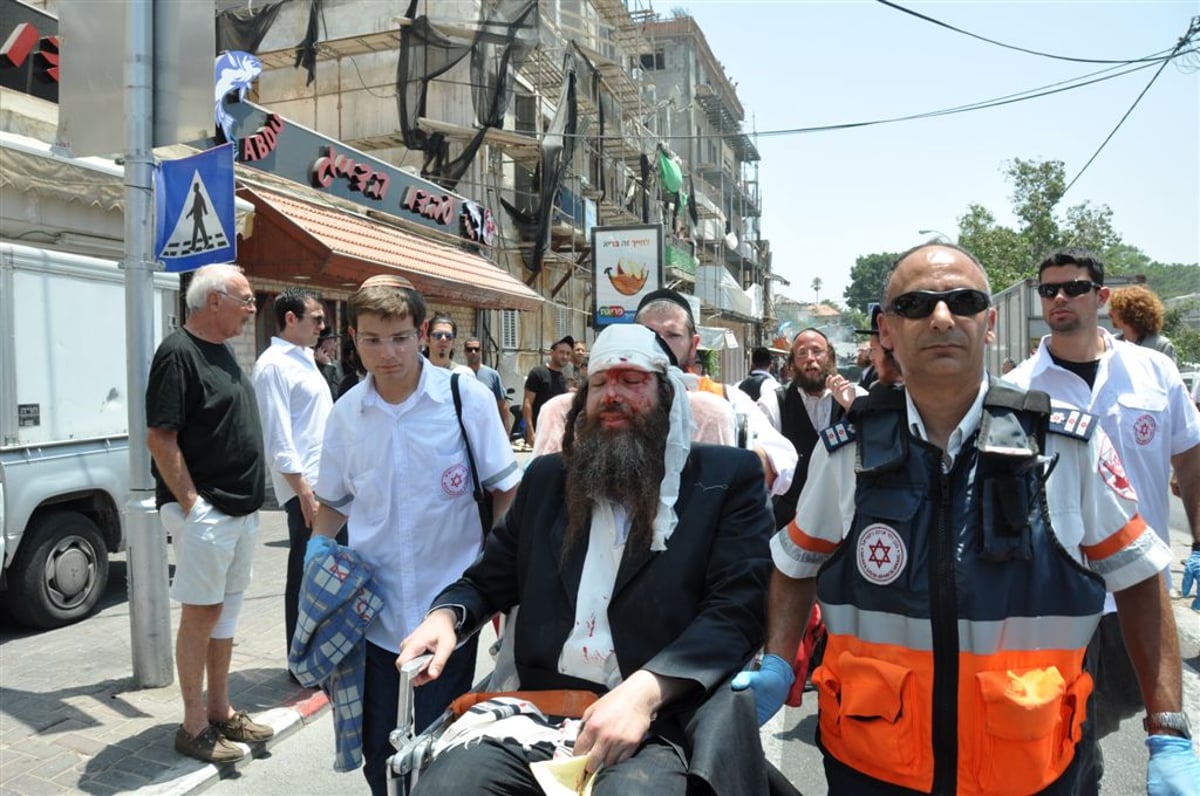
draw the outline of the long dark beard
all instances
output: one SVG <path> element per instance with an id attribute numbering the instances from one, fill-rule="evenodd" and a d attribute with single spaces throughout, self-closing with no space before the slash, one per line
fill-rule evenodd
<path id="1" fill-rule="evenodd" d="M 823 390 L 825 386 L 825 382 L 830 372 L 829 368 L 822 368 L 820 373 L 816 376 L 812 377 L 797 368 L 793 377 L 792 384 L 803 391 L 811 394 L 819 392 Z"/>
<path id="2" fill-rule="evenodd" d="M 567 470 L 565 486 L 568 517 L 563 557 L 580 541 L 585 543 L 589 535 L 593 502 L 603 499 L 622 504 L 630 512 L 631 528 L 626 544 L 626 552 L 648 549 L 652 537 L 653 523 L 658 508 L 659 494 L 665 471 L 664 454 L 669 427 L 670 387 L 668 383 L 659 393 L 660 403 L 646 415 L 633 415 L 628 428 L 613 430 L 602 429 L 598 418 L 588 417 L 583 410 L 568 419 L 569 427 L 574 420 L 574 433 L 569 445 L 564 444 L 564 458 Z M 581 409 L 586 401 L 585 397 L 575 403 Z"/>

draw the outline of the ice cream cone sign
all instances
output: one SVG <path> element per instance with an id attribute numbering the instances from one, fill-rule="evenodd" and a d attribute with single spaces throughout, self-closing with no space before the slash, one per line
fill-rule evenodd
<path id="1" fill-rule="evenodd" d="M 604 272 L 608 277 L 614 289 L 623 295 L 630 296 L 637 294 L 646 283 L 648 274 L 644 267 L 639 264 L 631 264 L 629 270 L 625 270 L 624 260 L 619 260 L 615 269 L 611 267 L 604 268 Z"/>

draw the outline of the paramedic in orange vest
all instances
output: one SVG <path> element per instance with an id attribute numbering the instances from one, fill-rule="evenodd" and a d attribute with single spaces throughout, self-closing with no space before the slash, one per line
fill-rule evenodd
<path id="1" fill-rule="evenodd" d="M 1083 669 L 1085 649 L 1101 614 L 1105 588 L 1115 593 L 1123 631 L 1147 707 L 1148 793 L 1196 793 L 1200 770 L 1182 709 L 1181 663 L 1176 626 L 1159 571 L 1169 562 L 1169 550 L 1137 512 L 1136 498 L 1111 444 L 1094 417 L 1031 392 L 988 381 L 982 360 L 996 323 L 986 273 L 972 254 L 950 244 L 924 244 L 900 256 L 885 282 L 880 342 L 893 350 L 905 373 L 905 390 L 875 391 L 855 402 L 846 420 L 824 431 L 795 518 L 773 538 L 768 641 L 760 670 L 738 674 L 733 686 L 754 690 L 761 723 L 777 711 L 792 682 L 791 660 L 815 597 L 829 632 L 822 665 L 813 674 L 819 705 L 818 737 L 830 793 L 1069 794 L 1080 792 L 1093 743 L 1086 710 L 1093 681 Z"/>

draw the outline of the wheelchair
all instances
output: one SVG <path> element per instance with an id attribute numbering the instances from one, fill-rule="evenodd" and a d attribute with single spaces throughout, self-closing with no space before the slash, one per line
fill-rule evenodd
<path id="1" fill-rule="evenodd" d="M 597 696 L 588 692 L 571 692 L 487 691 L 489 677 L 479 681 L 473 690 L 455 700 L 445 712 L 422 732 L 416 733 L 414 713 L 413 681 L 432 659 L 432 655 L 423 655 L 401 666 L 399 697 L 397 709 L 397 726 L 388 737 L 396 752 L 386 762 L 388 796 L 408 796 L 422 773 L 433 761 L 438 740 L 453 723 L 471 706 L 492 697 L 515 696 L 530 700 L 536 705 L 545 701 L 539 695 L 551 694 L 554 706 L 550 713 L 567 718 L 578 718 Z M 764 757 L 762 761 L 764 777 L 759 792 L 774 796 L 800 796 L 800 792 Z M 689 787 L 689 793 L 706 794 L 712 792 L 706 787 Z M 743 692 L 746 698 L 752 698 L 749 692 Z M 752 789 L 746 791 L 747 796 L 752 793 Z"/>

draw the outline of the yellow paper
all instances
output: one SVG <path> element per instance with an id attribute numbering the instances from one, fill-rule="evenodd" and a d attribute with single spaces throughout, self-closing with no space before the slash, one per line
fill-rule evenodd
<path id="1" fill-rule="evenodd" d="M 548 796 L 590 796 L 595 774 L 587 776 L 582 789 L 577 786 L 585 772 L 587 756 L 572 757 L 531 763 L 530 767 L 535 779 Z"/>

